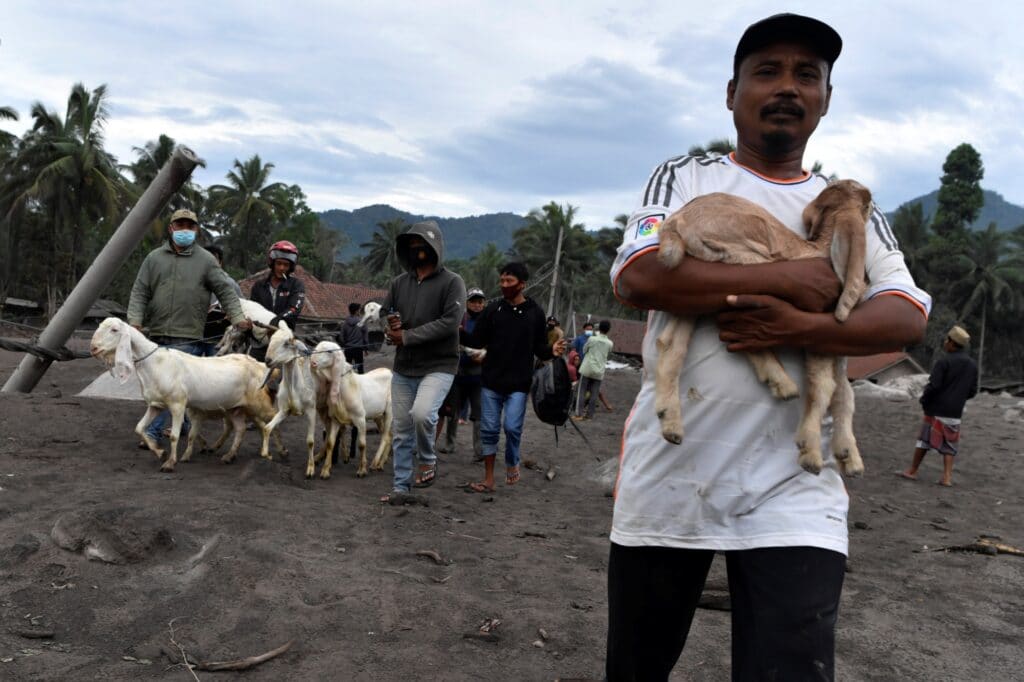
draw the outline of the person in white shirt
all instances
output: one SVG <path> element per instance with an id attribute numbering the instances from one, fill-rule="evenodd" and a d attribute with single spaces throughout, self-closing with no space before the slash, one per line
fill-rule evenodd
<path id="1" fill-rule="evenodd" d="M 831 313 L 841 287 L 826 258 L 744 266 L 687 259 L 670 270 L 657 261 L 658 227 L 667 216 L 697 196 L 717 191 L 744 197 L 761 205 L 803 237 L 802 210 L 828 184 L 825 177 L 802 170 L 805 145 L 830 105 L 832 68 L 843 46 L 837 31 L 816 19 L 783 13 L 750 25 L 738 42 L 726 95 L 737 132 L 737 151 L 727 156 L 678 156 L 655 168 L 629 221 L 611 275 L 615 294 L 626 304 L 650 310 L 643 347 L 644 379 L 625 428 L 613 519 L 608 573 L 609 619 L 606 668 L 607 680 L 666 680 L 681 654 L 714 553 L 725 554 L 731 596 L 733 680 L 831 680 L 834 675 L 834 635 L 845 565 L 848 499 L 836 462 L 830 456 L 819 476 L 800 469 L 794 439 L 803 401 L 776 401 L 738 351 L 773 350 L 799 385 L 803 385 L 803 352 L 858 356 L 899 349 L 922 340 L 932 299 L 914 285 L 885 217 L 875 208 L 866 225 L 868 290 L 847 321 L 839 324 Z M 654 404 L 655 341 L 670 315 L 700 315 L 680 381 L 680 398 L 686 404 L 682 445 L 663 440 Z"/>

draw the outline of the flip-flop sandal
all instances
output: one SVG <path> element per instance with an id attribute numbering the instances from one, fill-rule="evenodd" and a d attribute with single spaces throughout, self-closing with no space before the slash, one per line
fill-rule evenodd
<path id="1" fill-rule="evenodd" d="M 486 486 L 482 483 L 467 483 L 461 486 L 464 492 L 471 493 L 489 494 L 495 492 L 495 488 Z"/>
<path id="2" fill-rule="evenodd" d="M 506 485 L 513 485 L 519 481 L 521 476 L 519 467 L 515 466 L 506 469 Z"/>
<path id="3" fill-rule="evenodd" d="M 421 466 L 413 485 L 417 488 L 425 488 L 431 486 L 437 478 L 437 461 L 432 464 Z"/>

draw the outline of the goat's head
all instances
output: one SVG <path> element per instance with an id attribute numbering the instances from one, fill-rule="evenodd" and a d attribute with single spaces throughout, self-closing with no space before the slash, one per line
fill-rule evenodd
<path id="1" fill-rule="evenodd" d="M 832 182 L 811 202 L 803 210 L 803 221 L 807 231 L 807 239 L 831 238 L 831 230 L 835 227 L 833 223 L 837 214 L 841 212 L 845 213 L 854 212 L 860 216 L 862 222 L 867 222 L 873 197 L 866 187 L 856 181 L 847 179 Z"/>
<path id="2" fill-rule="evenodd" d="M 270 368 L 279 367 L 294 361 L 301 353 L 299 343 L 285 321 L 279 321 L 278 330 L 271 336 L 266 355 L 266 363 Z"/>
<path id="3" fill-rule="evenodd" d="M 141 334 L 135 330 L 126 322 L 115 317 L 107 317 L 98 327 L 90 340 L 90 354 L 103 362 L 110 370 L 112 375 L 123 383 L 129 378 L 134 370 L 134 362 L 132 356 L 132 334 Z"/>
<path id="4" fill-rule="evenodd" d="M 328 341 L 322 341 L 316 346 L 311 361 L 311 366 L 319 377 L 328 381 L 330 385 L 329 397 L 332 402 L 339 402 L 341 393 L 341 379 L 351 371 L 351 366 L 346 360 L 340 346 L 336 343 Z"/>
<path id="5" fill-rule="evenodd" d="M 357 326 L 362 327 L 369 325 L 372 327 L 379 326 L 379 320 L 380 316 L 381 304 L 374 302 L 369 302 L 363 305 L 364 313 L 360 321 Z"/>

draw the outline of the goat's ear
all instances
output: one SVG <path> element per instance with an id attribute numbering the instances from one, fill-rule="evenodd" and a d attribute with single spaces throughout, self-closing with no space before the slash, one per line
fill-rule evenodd
<path id="1" fill-rule="evenodd" d="M 330 370 L 330 399 L 332 403 L 337 403 L 340 399 L 342 374 L 344 362 L 338 362 L 338 358 L 332 358 L 333 361 Z"/>
<path id="2" fill-rule="evenodd" d="M 823 226 L 823 211 L 822 202 L 816 199 L 808 204 L 803 211 L 802 218 L 807 235 L 807 240 L 813 240 L 819 235 Z"/>
<path id="3" fill-rule="evenodd" d="M 126 383 L 134 371 L 134 363 L 132 358 L 131 341 L 132 329 L 125 324 L 120 330 L 120 336 L 115 353 L 114 365 L 111 369 L 112 376 L 122 384 Z"/>

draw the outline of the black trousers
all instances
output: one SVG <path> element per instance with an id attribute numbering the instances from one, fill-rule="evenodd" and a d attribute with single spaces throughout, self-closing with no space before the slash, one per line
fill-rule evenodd
<path id="1" fill-rule="evenodd" d="M 725 552 L 732 613 L 732 681 L 794 681 L 834 679 L 834 635 L 846 558 L 838 552 L 812 547 L 780 547 Z M 666 681 L 684 647 L 715 551 L 649 547 L 628 547 L 611 544 L 608 574 L 609 617 L 606 668 L 607 682 Z"/>

